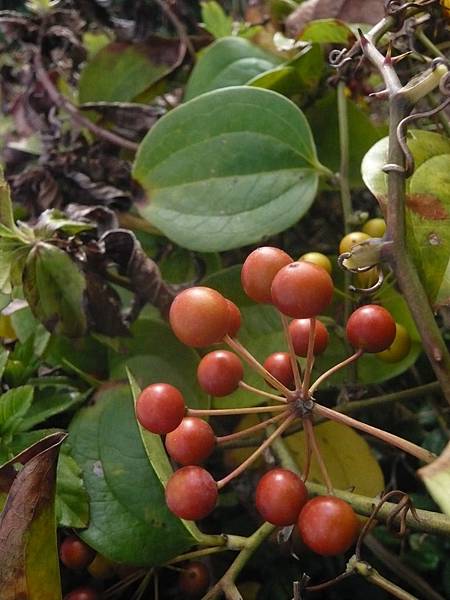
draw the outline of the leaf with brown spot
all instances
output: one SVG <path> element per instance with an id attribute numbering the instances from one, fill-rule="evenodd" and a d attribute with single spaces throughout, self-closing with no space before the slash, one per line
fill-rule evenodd
<path id="1" fill-rule="evenodd" d="M 131 101 L 144 92 L 151 86 L 165 77 L 181 63 L 185 54 L 185 46 L 177 41 L 156 36 L 152 36 L 144 43 L 134 44 L 123 42 L 114 42 L 104 47 L 87 63 L 80 76 L 79 89 L 80 103 L 105 101 L 106 102 L 127 102 Z"/>
<path id="2" fill-rule="evenodd" d="M 435 308 L 450 305 L 450 140 L 445 136 L 432 132 L 411 129 L 408 133 L 408 146 L 414 158 L 415 170 L 406 183 L 406 200 L 407 244 L 419 275 L 423 282 L 430 300 Z M 383 138 L 372 147 L 363 159 L 362 166 L 362 174 L 365 183 L 383 206 L 386 202 L 387 196 L 386 176 L 381 168 L 387 161 L 388 138 Z"/>
<path id="3" fill-rule="evenodd" d="M 10 485 L 9 494 L 4 508 L 0 516 L 0 587 L 2 600 L 61 600 L 61 593 L 56 533 L 56 525 L 54 508 L 55 502 L 56 468 L 60 446 L 67 434 L 62 433 L 54 433 L 41 440 L 4 465 L 0 469 L 0 482 L 3 490 Z M 24 465 L 17 474 L 14 467 L 19 463 Z"/>

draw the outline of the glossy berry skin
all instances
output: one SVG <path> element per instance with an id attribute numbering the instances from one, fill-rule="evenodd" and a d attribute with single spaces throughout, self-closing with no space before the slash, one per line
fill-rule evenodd
<path id="1" fill-rule="evenodd" d="M 198 466 L 186 466 L 174 472 L 167 483 L 166 490 L 166 502 L 169 509 L 177 516 L 184 519 L 193 520 L 203 519 L 212 512 L 216 504 L 218 495 L 218 489 L 215 481 L 208 471 Z"/>
<path id="2" fill-rule="evenodd" d="M 241 313 L 238 307 L 230 300 L 226 299 L 227 304 L 228 308 L 229 317 L 228 330 L 227 332 L 230 337 L 235 337 L 241 325 Z"/>
<path id="3" fill-rule="evenodd" d="M 325 255 L 321 253 L 317 252 L 308 252 L 300 257 L 298 260 L 301 261 L 305 261 L 314 264 L 323 268 L 331 275 L 332 271 L 332 265 L 330 259 Z"/>
<path id="4" fill-rule="evenodd" d="M 204 347 L 221 341 L 228 332 L 230 316 L 228 305 L 225 298 L 218 292 L 208 287 L 197 286 L 185 290 L 175 297 L 170 309 L 169 316 L 170 324 L 174 333 L 181 342 L 188 346 L 195 347 Z"/>
<path id="5" fill-rule="evenodd" d="M 326 309 L 331 301 L 333 293 L 333 281 L 325 269 L 305 261 L 292 263 L 281 269 L 273 279 L 271 290 L 273 303 L 279 311 L 288 316 L 301 319 L 315 317 Z"/>
<path id="6" fill-rule="evenodd" d="M 77 537 L 72 535 L 65 538 L 62 542 L 59 549 L 59 556 L 62 563 L 68 568 L 74 570 L 78 570 L 86 568 L 94 559 L 96 552 Z"/>
<path id="7" fill-rule="evenodd" d="M 385 350 L 375 355 L 384 362 L 389 363 L 395 363 L 400 361 L 409 354 L 411 347 L 411 339 L 407 330 L 403 325 L 396 323 L 396 333 L 395 338 L 391 345 Z"/>
<path id="8" fill-rule="evenodd" d="M 178 463 L 182 465 L 198 465 L 208 458 L 215 446 L 216 442 L 215 435 L 210 425 L 205 421 L 196 417 L 185 417 L 177 428 L 166 435 L 165 444 L 168 454 Z"/>
<path id="9" fill-rule="evenodd" d="M 88 586 L 83 586 L 72 590 L 68 595 L 64 596 L 64 600 L 99 600 L 100 596 L 95 589 Z"/>
<path id="10" fill-rule="evenodd" d="M 262 366 L 272 375 L 286 387 L 290 389 L 294 389 L 295 382 L 289 353 L 285 352 L 277 352 L 268 356 Z"/>
<path id="11" fill-rule="evenodd" d="M 150 385 L 143 389 L 136 402 L 136 415 L 139 422 L 144 428 L 153 433 L 160 434 L 164 434 L 174 430 L 181 422 L 185 414 L 185 403 L 182 395 L 176 387 L 166 383 L 159 383 Z"/>
<path id="12" fill-rule="evenodd" d="M 356 245 L 370 238 L 371 236 L 361 231 L 354 231 L 343 237 L 339 245 L 339 253 L 341 254 L 349 251 Z"/>
<path id="13" fill-rule="evenodd" d="M 241 273 L 241 280 L 244 291 L 254 301 L 260 303 L 272 303 L 271 290 L 272 282 L 275 276 L 281 268 L 293 262 L 291 257 L 282 250 L 274 247 L 261 247 L 252 252 L 244 262 Z"/>
<path id="14" fill-rule="evenodd" d="M 308 348 L 309 339 L 309 335 L 311 328 L 311 319 L 293 319 L 289 325 L 289 330 L 293 344 L 295 353 L 299 356 L 306 357 Z M 324 352 L 328 344 L 329 336 L 327 329 L 321 321 L 315 320 L 315 334 L 313 348 L 313 354 L 316 356 Z"/>
<path id="15" fill-rule="evenodd" d="M 386 229 L 386 224 L 383 218 L 374 218 L 367 221 L 362 228 L 362 232 L 365 233 L 371 237 L 383 237 L 385 233 Z"/>
<path id="16" fill-rule="evenodd" d="M 197 371 L 197 377 L 200 385 L 204 391 L 211 395 L 219 397 L 225 396 L 231 393 L 237 389 L 239 383 L 242 379 L 244 374 L 242 364 L 239 358 L 231 352 L 224 350 L 219 350 L 206 354 L 200 362 Z"/>
<path id="17" fill-rule="evenodd" d="M 264 520 L 278 526 L 285 526 L 294 524 L 297 521 L 300 511 L 307 501 L 308 495 L 305 485 L 301 479 L 293 472 L 282 468 L 275 468 L 265 474 L 260 480 L 257 486 L 255 503 L 258 511 Z"/>
<path id="18" fill-rule="evenodd" d="M 210 577 L 208 569 L 202 562 L 196 561 L 191 561 L 183 567 L 183 571 L 180 573 L 178 585 L 181 592 L 188 597 L 199 597 L 203 595 L 209 587 Z"/>
<path id="19" fill-rule="evenodd" d="M 344 501 L 334 496 L 318 496 L 308 501 L 301 511 L 298 520 L 298 529 L 304 543 L 314 552 L 323 556 L 334 556 L 346 552 L 355 541 L 359 531 L 359 522 L 351 506 Z"/>
<path id="20" fill-rule="evenodd" d="M 347 322 L 346 329 L 347 338 L 352 346 L 370 353 L 377 353 L 387 349 L 391 345 L 395 338 L 396 332 L 396 327 L 394 319 L 386 309 L 378 305 L 366 305 L 359 308 L 351 314 Z"/>

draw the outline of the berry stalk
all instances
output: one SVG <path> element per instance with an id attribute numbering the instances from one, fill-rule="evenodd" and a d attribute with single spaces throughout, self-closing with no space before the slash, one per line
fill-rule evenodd
<path id="1" fill-rule="evenodd" d="M 301 375 L 296 355 L 293 344 L 292 337 L 289 330 L 289 323 L 288 318 L 284 315 L 280 313 L 283 328 L 288 347 L 292 371 L 294 375 L 295 386 L 296 390 L 301 389 L 302 383 L 301 379 Z"/>
<path id="2" fill-rule="evenodd" d="M 303 392 L 305 397 L 309 388 L 311 375 L 314 362 L 314 344 L 316 332 L 316 320 L 314 316 L 310 320 L 310 325 L 308 343 L 307 355 L 307 359 L 304 376 L 303 387 Z"/>
<path id="3" fill-rule="evenodd" d="M 279 415 L 274 416 L 255 425 L 234 433 L 222 436 L 217 437 L 216 441 L 218 444 L 243 438 L 255 432 L 265 428 L 269 425 L 278 421 L 286 417 L 289 413 L 289 411 L 285 411 Z"/>
<path id="4" fill-rule="evenodd" d="M 238 354 L 246 361 L 249 366 L 257 372 L 270 384 L 281 392 L 285 396 L 289 397 L 292 393 L 292 392 L 268 372 L 253 356 L 241 343 L 227 335 L 226 335 L 223 340 Z"/>
<path id="5" fill-rule="evenodd" d="M 276 439 L 289 427 L 293 420 L 297 418 L 295 414 L 288 415 L 283 422 L 253 453 L 250 457 L 249 457 L 228 475 L 216 483 L 219 490 L 221 489 L 233 479 L 238 476 L 262 454 L 272 443 Z"/>
<path id="6" fill-rule="evenodd" d="M 363 354 L 363 350 L 360 349 L 352 355 L 340 363 L 335 365 L 318 377 L 314 383 L 310 386 L 309 390 L 309 394 L 313 395 L 314 392 L 319 386 L 325 380 L 341 369 L 345 367 L 355 361 L 359 359 Z"/>
<path id="7" fill-rule="evenodd" d="M 400 437 L 367 424 L 359 421 L 347 415 L 321 405 L 315 404 L 312 412 L 318 415 L 344 424 L 369 434 L 391 445 L 396 447 L 426 463 L 432 462 L 437 457 L 433 453 L 412 443 Z"/>

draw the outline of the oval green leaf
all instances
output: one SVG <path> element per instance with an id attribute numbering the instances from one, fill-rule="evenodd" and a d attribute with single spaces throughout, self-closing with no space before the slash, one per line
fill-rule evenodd
<path id="1" fill-rule="evenodd" d="M 211 252 L 234 248 L 258 241 L 263 237 L 277 233 L 294 224 L 309 208 L 316 194 L 319 170 L 323 169 L 317 159 L 314 142 L 309 126 L 303 114 L 292 102 L 273 92 L 255 88 L 237 87 L 215 91 L 201 96 L 173 110 L 160 120 L 145 137 L 137 154 L 133 175 L 146 190 L 149 201 L 141 210 L 143 215 L 179 245 L 195 250 Z"/>
<path id="2" fill-rule="evenodd" d="M 185 100 L 189 100 L 204 93 L 221 88 L 243 85 L 253 78 L 273 68 L 281 63 L 281 59 L 263 50 L 245 39 L 238 37 L 225 37 L 216 41 L 202 52 L 193 70 L 186 87 Z"/>
<path id="3" fill-rule="evenodd" d="M 138 430 L 131 393 L 128 385 L 119 385 L 102 391 L 98 394 L 94 405 L 80 410 L 69 429 L 73 457 L 82 469 L 86 488 L 90 498 L 90 519 L 88 528 L 79 534 L 90 545 L 107 558 L 118 562 L 141 566 L 158 565 L 186 550 L 196 542 L 182 521 L 174 516 L 166 506 L 163 487 L 159 478 L 150 464 Z"/>

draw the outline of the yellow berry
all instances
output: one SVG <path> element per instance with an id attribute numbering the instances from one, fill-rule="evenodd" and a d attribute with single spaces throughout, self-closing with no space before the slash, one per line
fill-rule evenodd
<path id="1" fill-rule="evenodd" d="M 321 253 L 317 252 L 308 252 L 300 257 L 298 260 L 300 261 L 304 261 L 320 266 L 326 270 L 330 275 L 332 271 L 332 265 L 330 259 L 325 255 Z"/>
<path id="2" fill-rule="evenodd" d="M 362 232 L 366 233 L 371 237 L 383 237 L 385 233 L 386 229 L 386 224 L 383 218 L 374 218 L 367 221 L 362 228 Z"/>
<path id="3" fill-rule="evenodd" d="M 339 245 L 339 253 L 341 254 L 350 251 L 355 245 L 360 243 L 370 238 L 368 234 L 361 231 L 355 231 L 346 235 L 341 241 Z"/>
<path id="4" fill-rule="evenodd" d="M 411 339 L 408 332 L 404 326 L 396 322 L 396 335 L 394 341 L 388 349 L 376 354 L 376 356 L 386 363 L 395 363 L 400 361 L 408 355 L 411 347 Z"/>

